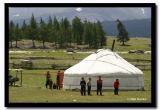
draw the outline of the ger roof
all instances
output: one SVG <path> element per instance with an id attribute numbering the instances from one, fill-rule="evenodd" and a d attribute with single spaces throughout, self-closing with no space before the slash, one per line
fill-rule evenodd
<path id="1" fill-rule="evenodd" d="M 121 57 L 115 52 L 110 51 L 112 50 L 104 49 L 99 49 L 98 51 L 90 55 L 78 63 L 74 65 L 65 71 L 64 73 L 69 75 L 70 74 L 77 74 L 96 75 L 122 75 L 129 74 L 134 75 L 143 74 L 143 73 L 140 69 L 136 68 L 136 67 L 125 60 Z"/>

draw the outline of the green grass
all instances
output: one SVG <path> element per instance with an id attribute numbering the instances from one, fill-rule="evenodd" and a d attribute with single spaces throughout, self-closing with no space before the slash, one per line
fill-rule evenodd
<path id="1" fill-rule="evenodd" d="M 10 59 L 9 62 L 12 63 L 14 62 L 16 64 L 20 64 L 23 59 L 28 57 L 31 56 L 37 57 L 41 57 L 45 55 L 46 56 L 45 59 L 38 58 L 33 60 L 32 59 L 33 64 L 33 68 L 48 68 L 52 69 L 51 65 L 54 64 L 58 65 L 63 67 L 64 66 L 68 67 L 73 65 L 77 63 L 89 55 L 88 53 L 76 53 L 71 56 L 72 55 L 67 55 L 66 52 L 52 52 L 48 53 L 42 52 L 35 52 L 34 54 L 34 52 L 30 54 L 22 54 L 16 53 L 9 55 L 12 56 L 16 57 L 16 59 Z M 147 60 L 151 60 L 151 55 L 149 54 L 119 54 L 121 57 L 128 60 L 129 59 L 138 59 Z M 49 57 L 53 57 L 56 59 L 46 59 Z M 137 64 L 138 63 L 130 62 L 133 64 Z M 142 64 L 145 62 L 138 62 Z M 74 56 L 74 60 L 73 58 Z M 40 54 L 37 54 L 38 53 Z"/>
<path id="2" fill-rule="evenodd" d="M 136 59 L 147 60 L 151 60 L 151 55 L 149 54 L 119 54 L 122 58 L 127 59 Z"/>
<path id="3" fill-rule="evenodd" d="M 125 44 L 129 46 L 119 46 L 122 45 L 118 42 L 117 41 L 115 42 L 114 51 L 125 51 L 134 50 L 141 49 L 146 51 L 150 51 L 151 49 L 151 45 L 150 47 L 151 41 L 151 39 L 149 38 L 130 38 L 130 40 L 126 43 Z M 117 38 L 114 38 L 108 37 L 107 44 L 107 48 L 111 48 L 112 47 L 113 39 L 117 40 L 115 39 Z"/>
<path id="4" fill-rule="evenodd" d="M 52 91 L 47 89 L 37 88 L 31 88 L 25 87 L 17 89 L 12 87 L 10 89 L 12 92 L 9 97 L 13 97 L 9 99 L 9 102 L 13 102 L 38 103 L 42 102 L 45 103 L 51 103 L 64 102 L 68 103 L 72 102 L 74 103 L 83 102 L 88 103 L 92 102 L 97 103 L 109 103 L 113 102 L 126 103 L 131 103 L 129 102 L 137 103 L 141 102 L 142 103 L 148 103 L 151 101 L 150 96 L 150 91 L 144 91 L 146 92 L 140 91 L 120 91 L 120 95 L 118 96 L 113 95 L 113 92 L 109 91 L 102 92 L 104 96 L 97 96 L 95 92 L 92 92 L 92 96 L 81 96 L 79 92 L 68 91 L 58 90 L 52 90 Z M 132 98 L 141 99 L 139 100 L 131 100 L 131 98 Z M 76 102 L 73 101 L 76 100 Z"/>
<path id="5" fill-rule="evenodd" d="M 50 90 L 45 88 L 45 72 L 48 70 L 24 70 L 23 73 L 23 86 L 21 87 L 9 87 L 9 102 L 29 102 L 33 103 L 36 102 L 38 103 L 42 102 L 46 103 L 51 102 L 57 103 L 55 102 L 74 102 L 72 103 L 84 102 L 89 103 L 87 102 L 104 103 L 119 102 L 123 103 L 127 103 L 131 102 L 135 103 L 138 102 L 147 103 L 151 101 L 151 79 L 150 81 L 151 75 L 151 71 L 144 71 L 144 75 L 145 91 L 120 91 L 120 95 L 118 96 L 113 95 L 113 92 L 108 90 L 104 91 L 103 94 L 105 96 L 97 96 L 95 91 L 92 91 L 92 96 L 81 96 L 79 91 L 74 91 L 54 90 Z M 53 81 L 55 82 L 56 77 L 55 77 L 57 70 L 52 70 L 54 71 L 51 71 L 50 70 Z M 133 100 L 136 98 L 138 100 Z M 18 81 L 17 84 L 19 83 Z"/>
<path id="6" fill-rule="evenodd" d="M 82 59 L 86 57 L 92 53 L 75 53 L 71 55 L 69 55 L 65 52 L 52 52 L 48 53 L 44 51 L 45 52 L 37 51 L 39 52 L 34 52 L 30 53 L 26 54 L 28 53 L 23 54 L 25 53 L 13 53 L 9 54 L 9 58 L 14 57 L 15 60 L 15 58 L 18 59 L 22 59 L 30 57 L 43 57 L 47 58 L 50 57 L 56 59 L 54 60 L 59 59 L 69 60 L 78 59 Z M 140 59 L 151 59 L 151 55 L 149 54 L 118 54 L 124 58 L 128 58 L 135 59 L 133 58 Z"/>
<path id="7" fill-rule="evenodd" d="M 24 58 L 29 57 L 51 57 L 57 59 L 63 59 L 61 58 L 66 59 L 70 59 L 77 58 L 81 59 L 89 55 L 88 53 L 79 53 L 67 54 L 66 52 L 62 52 L 61 50 L 61 52 L 57 51 L 56 52 L 48 51 L 50 52 L 46 51 L 33 51 L 35 52 L 27 53 L 11 53 L 10 52 L 9 57 L 19 58 L 18 57 Z"/>

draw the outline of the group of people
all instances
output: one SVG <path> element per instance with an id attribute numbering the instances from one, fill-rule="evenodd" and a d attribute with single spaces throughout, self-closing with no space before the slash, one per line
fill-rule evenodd
<path id="1" fill-rule="evenodd" d="M 56 83 L 53 83 L 52 78 L 51 80 L 51 75 L 49 71 L 47 71 L 46 76 L 46 83 L 45 85 L 47 89 L 49 85 L 49 89 L 56 89 L 60 90 L 62 87 L 62 80 L 60 79 L 63 79 L 63 76 L 61 76 L 61 72 L 59 70 L 56 77 Z M 87 91 L 88 95 L 91 95 L 91 78 L 88 78 L 87 84 L 86 82 L 84 78 L 85 77 L 82 77 L 80 82 L 81 90 L 81 92 L 80 90 L 82 96 L 85 95 L 86 95 L 86 85 L 87 87 Z M 97 82 L 97 95 L 100 95 L 98 94 L 102 95 L 102 89 L 103 79 L 102 81 L 101 76 L 99 76 Z M 117 95 L 118 95 L 119 87 L 120 83 L 119 82 L 119 78 L 118 80 L 117 78 L 113 84 L 114 90 L 114 94 Z"/>
<path id="2" fill-rule="evenodd" d="M 87 85 L 87 89 L 88 95 L 91 95 L 91 78 L 88 79 L 87 84 L 86 83 L 85 79 L 83 78 L 85 77 L 82 77 L 80 82 L 81 90 L 82 91 L 80 91 L 82 96 L 85 95 L 86 95 L 86 85 Z M 102 81 L 101 77 L 100 75 L 97 81 L 97 95 L 99 95 L 99 92 L 101 96 L 102 94 L 102 89 L 103 79 Z M 119 79 L 116 79 L 114 83 L 113 84 L 114 90 L 114 94 L 117 95 L 118 95 L 119 88 L 120 82 L 119 84 Z"/>
<path id="3" fill-rule="evenodd" d="M 49 85 L 49 89 L 56 89 L 60 90 L 61 86 L 60 75 L 60 71 L 58 71 L 56 78 L 56 83 L 53 83 L 53 80 L 51 79 L 51 75 L 49 71 L 47 71 L 46 76 L 46 84 L 45 85 L 47 89 Z"/>

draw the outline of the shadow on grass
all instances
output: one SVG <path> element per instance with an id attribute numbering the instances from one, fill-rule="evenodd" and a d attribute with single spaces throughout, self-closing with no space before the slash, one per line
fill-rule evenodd
<path id="1" fill-rule="evenodd" d="M 125 46 L 123 47 L 127 46 L 131 46 L 133 45 L 125 44 L 126 45 L 119 44 L 119 46 Z"/>

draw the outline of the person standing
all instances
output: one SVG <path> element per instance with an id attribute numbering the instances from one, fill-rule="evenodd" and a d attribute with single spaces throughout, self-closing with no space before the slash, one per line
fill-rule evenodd
<path id="1" fill-rule="evenodd" d="M 47 85 L 48 86 L 51 79 L 51 76 L 49 71 L 47 71 L 46 76 L 46 85 L 45 83 L 47 89 Z"/>
<path id="2" fill-rule="evenodd" d="M 99 95 L 99 91 L 101 96 L 102 94 L 102 83 L 103 83 L 100 75 L 99 78 L 97 81 L 97 95 Z"/>
<path id="3" fill-rule="evenodd" d="M 119 84 L 120 86 L 119 79 L 116 79 L 113 86 L 114 86 L 114 95 L 118 95 L 119 89 Z"/>
<path id="4" fill-rule="evenodd" d="M 84 77 L 82 77 L 80 82 L 81 90 L 81 95 L 86 95 L 86 80 L 85 82 Z"/>
<path id="5" fill-rule="evenodd" d="M 91 95 L 91 78 L 89 78 L 87 84 L 88 95 Z"/>
<path id="6" fill-rule="evenodd" d="M 60 90 L 60 71 L 58 71 L 56 79 L 57 87 L 58 90 Z"/>

